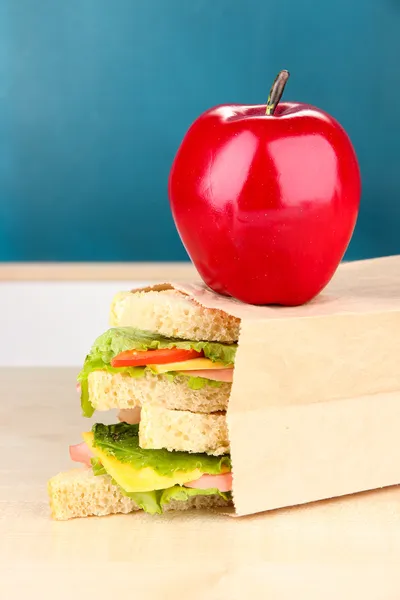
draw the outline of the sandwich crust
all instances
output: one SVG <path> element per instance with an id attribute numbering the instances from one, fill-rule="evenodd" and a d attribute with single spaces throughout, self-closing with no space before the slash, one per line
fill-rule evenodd
<path id="1" fill-rule="evenodd" d="M 126 514 L 140 509 L 131 498 L 123 495 L 117 486 L 113 485 L 108 475 L 94 476 L 91 469 L 74 469 L 67 472 L 60 473 L 48 481 L 48 491 L 52 517 L 57 520 L 66 520 L 79 517 L 98 516 L 120 513 Z M 165 506 L 164 511 L 196 509 L 231 506 L 231 502 L 217 495 L 205 496 L 193 496 L 188 501 L 173 501 Z"/>
<path id="2" fill-rule="evenodd" d="M 191 389 L 188 384 L 188 377 L 179 375 L 170 380 L 165 375 L 155 375 L 148 370 L 143 377 L 135 378 L 125 373 L 112 373 L 100 370 L 90 373 L 88 378 L 89 398 L 96 410 L 103 411 L 116 408 L 121 409 L 133 408 L 143 404 L 159 404 L 168 409 L 175 410 L 190 411 L 200 413 L 209 413 L 219 411 L 226 411 L 232 384 L 223 382 L 217 387 L 207 385 L 198 390 Z"/>
<path id="3" fill-rule="evenodd" d="M 155 291 L 120 292 L 113 299 L 110 312 L 110 325 L 114 327 L 128 326 L 150 331 L 169 337 L 173 337 L 196 341 L 213 341 L 229 343 L 236 342 L 239 336 L 240 319 L 232 316 L 218 309 L 212 309 L 204 308 L 185 294 L 176 290 Z"/>
<path id="4" fill-rule="evenodd" d="M 139 426 L 139 445 L 145 449 L 156 449 L 165 448 L 171 451 L 183 451 L 197 453 L 205 453 L 218 456 L 229 452 L 229 445 L 228 430 L 226 420 L 226 414 L 222 412 L 218 413 L 206 414 L 175 410 L 169 410 L 160 405 L 150 404 L 144 404 L 141 411 L 141 420 Z"/>

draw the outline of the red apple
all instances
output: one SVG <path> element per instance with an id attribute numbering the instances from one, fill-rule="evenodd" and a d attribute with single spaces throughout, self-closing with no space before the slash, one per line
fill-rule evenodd
<path id="1" fill-rule="evenodd" d="M 216 292 L 253 304 L 299 305 L 308 302 L 321 292 L 333 276 L 349 244 L 358 215 L 361 186 L 357 157 L 347 134 L 337 121 L 326 113 L 310 105 L 299 103 L 278 103 L 288 76 L 287 71 L 282 71 L 274 82 L 267 105 L 223 105 L 208 110 L 193 123 L 184 138 L 174 160 L 169 179 L 169 196 L 174 219 L 185 248 L 205 283 Z"/>

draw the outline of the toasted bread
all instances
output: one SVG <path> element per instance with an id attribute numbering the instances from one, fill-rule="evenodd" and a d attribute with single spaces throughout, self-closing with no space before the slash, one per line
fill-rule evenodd
<path id="1" fill-rule="evenodd" d="M 143 377 L 136 378 L 124 373 L 113 373 L 99 370 L 91 373 L 88 378 L 89 396 L 90 401 L 96 410 L 103 411 L 116 408 L 123 409 L 131 408 L 147 403 L 157 403 L 168 409 L 207 413 L 227 410 L 232 383 L 222 383 L 217 387 L 207 385 L 197 390 L 191 389 L 188 384 L 189 378 L 183 375 L 175 376 L 172 380 L 164 375 L 155 375 L 148 370 Z"/>
<path id="2" fill-rule="evenodd" d="M 182 451 L 200 453 L 205 453 L 218 456 L 229 452 L 229 442 L 226 416 L 224 412 L 207 414 L 176 410 L 169 410 L 160 405 L 146 404 L 142 408 L 139 429 L 139 443 L 142 448 L 149 449 L 156 449 L 165 448 L 171 451 Z"/>
<path id="3" fill-rule="evenodd" d="M 157 291 L 120 292 L 113 299 L 110 312 L 110 324 L 114 327 L 133 327 L 158 333 L 164 336 L 179 338 L 196 341 L 214 341 L 228 343 L 237 342 L 239 335 L 240 320 L 218 309 L 209 309 L 201 306 L 184 293 L 171 289 Z"/>
<path id="4" fill-rule="evenodd" d="M 108 475 L 95 476 L 91 469 L 74 469 L 67 472 L 60 473 L 48 481 L 48 492 L 52 517 L 57 520 L 67 520 L 72 518 L 92 516 L 102 516 L 119 513 L 125 514 L 140 510 L 132 499 L 122 494 L 118 486 L 114 485 Z M 208 508 L 229 506 L 230 502 L 217 495 L 199 496 L 193 497 L 186 501 L 172 501 L 164 507 L 164 511 L 179 511 L 197 508 Z"/>

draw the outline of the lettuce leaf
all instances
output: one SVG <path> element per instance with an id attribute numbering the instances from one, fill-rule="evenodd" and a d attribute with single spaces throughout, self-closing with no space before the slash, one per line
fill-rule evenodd
<path id="1" fill-rule="evenodd" d="M 121 352 L 132 349 L 141 350 L 169 348 L 192 349 L 199 351 L 203 351 L 205 356 L 214 362 L 220 362 L 226 365 L 234 364 L 237 344 L 226 344 L 215 342 L 195 342 L 183 340 L 176 338 L 167 338 L 150 332 L 128 327 L 121 328 L 111 328 L 96 339 L 89 353 L 86 357 L 83 367 L 78 376 L 78 380 L 81 384 L 81 403 L 83 416 L 90 417 L 94 414 L 94 408 L 90 402 L 88 390 L 88 377 L 91 372 L 98 370 L 104 370 L 114 373 L 125 373 L 133 377 L 142 377 L 145 373 L 147 367 L 131 367 L 113 368 L 110 364 L 112 358 Z M 205 378 L 188 376 L 188 385 L 193 389 L 200 389 L 206 385 L 218 387 L 223 383 L 209 380 Z M 170 373 L 166 375 L 174 377 L 177 373 Z"/>
<path id="2" fill-rule="evenodd" d="M 107 473 L 105 469 L 98 458 L 94 457 L 92 459 L 91 457 L 91 462 L 92 468 L 94 475 L 98 476 L 101 475 L 107 475 Z M 114 486 L 115 485 L 117 485 L 114 481 L 113 479 Z"/>
<path id="3" fill-rule="evenodd" d="M 200 495 L 218 495 L 228 501 L 231 499 L 231 492 L 221 492 L 215 488 L 211 488 L 203 490 L 183 487 L 183 486 L 176 485 L 166 489 L 147 492 L 142 492 L 128 493 L 124 490 L 112 479 L 112 483 L 118 487 L 123 495 L 130 497 L 141 509 L 150 514 L 161 514 L 165 506 L 172 501 L 187 501 L 189 498 Z M 93 458 L 91 462 L 94 475 L 107 475 L 106 471 L 100 462 L 97 458 Z"/>
<path id="4" fill-rule="evenodd" d="M 193 349 L 197 351 L 203 351 L 205 356 L 214 362 L 220 362 L 226 365 L 234 364 L 237 344 L 225 344 L 216 342 L 196 341 L 189 341 L 176 338 L 167 338 L 154 333 L 129 327 L 123 327 L 121 328 L 112 328 L 107 331 L 96 339 L 92 347 L 90 354 L 92 358 L 96 357 L 102 360 L 103 363 L 110 363 L 111 359 L 121 352 L 132 349 L 141 350 L 173 348 L 186 349 Z"/>
<path id="5" fill-rule="evenodd" d="M 165 449 L 142 449 L 139 445 L 139 426 L 125 423 L 112 424 L 114 425 L 95 424 L 92 429 L 94 436 L 93 445 L 123 463 L 132 463 L 138 469 L 149 467 L 160 475 L 168 476 L 177 471 L 192 471 L 199 468 L 203 473 L 214 474 L 229 471 L 231 467 L 231 461 L 228 455 L 216 457 L 201 453 L 171 452 Z"/>
<path id="6" fill-rule="evenodd" d="M 150 492 L 134 493 L 128 494 L 141 509 L 150 514 L 161 514 L 163 511 L 165 506 L 172 501 L 180 501 L 185 502 L 190 498 L 196 496 L 218 495 L 226 500 L 231 500 L 231 492 L 221 492 L 217 489 L 212 488 L 202 490 L 183 487 L 184 486 L 174 485 L 176 486 L 162 490 Z"/>
<path id="7" fill-rule="evenodd" d="M 184 377 L 189 388 L 196 390 L 201 389 L 206 386 L 211 387 L 220 387 L 224 382 L 212 380 L 202 377 L 191 376 L 187 375 L 183 372 L 167 372 L 158 376 L 167 378 L 171 381 L 173 381 L 175 377 Z"/>

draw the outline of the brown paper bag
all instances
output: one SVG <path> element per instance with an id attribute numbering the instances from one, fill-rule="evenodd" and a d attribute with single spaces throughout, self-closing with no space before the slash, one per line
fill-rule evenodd
<path id="1" fill-rule="evenodd" d="M 233 470 L 233 493 L 236 515 L 240 516 L 344 495 L 400 483 L 400 256 L 342 264 L 331 283 L 319 297 L 307 305 L 295 308 L 250 306 L 215 294 L 201 284 L 160 284 L 147 289 L 180 289 L 205 307 L 220 309 L 242 320 L 231 395 L 227 415 Z"/>

